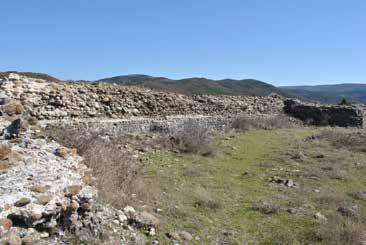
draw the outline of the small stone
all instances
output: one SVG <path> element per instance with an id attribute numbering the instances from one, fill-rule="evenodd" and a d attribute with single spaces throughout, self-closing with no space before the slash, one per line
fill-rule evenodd
<path id="1" fill-rule="evenodd" d="M 123 210 L 125 213 L 130 214 L 134 214 L 136 212 L 134 208 L 130 206 L 126 206 Z"/>
<path id="2" fill-rule="evenodd" d="M 79 207 L 80 206 L 78 202 L 74 200 L 72 200 L 70 204 L 70 208 L 73 210 L 77 210 Z"/>
<path id="3" fill-rule="evenodd" d="M 4 219 L 0 219 L 0 226 L 2 226 L 5 230 L 9 230 L 13 225 L 13 223 L 10 219 L 6 218 L 2 218 Z"/>
<path id="4" fill-rule="evenodd" d="M 185 231 L 181 231 L 180 233 L 179 231 L 179 236 L 180 236 L 182 240 L 189 241 L 193 240 L 193 237 L 189 232 Z"/>
<path id="5" fill-rule="evenodd" d="M 21 198 L 21 199 L 14 203 L 14 206 L 18 207 L 22 207 L 25 206 L 31 202 L 32 201 L 28 198 Z"/>
<path id="6" fill-rule="evenodd" d="M 49 237 L 49 233 L 45 232 L 41 232 L 40 234 L 40 238 L 48 238 Z"/>
<path id="7" fill-rule="evenodd" d="M 22 240 L 22 245 L 30 245 L 34 244 L 35 240 L 33 237 L 34 236 L 28 235 L 27 235 L 23 237 Z"/>
<path id="8" fill-rule="evenodd" d="M 31 215 L 33 221 L 36 221 L 41 219 L 42 218 L 42 214 L 38 212 L 32 212 Z"/>
<path id="9" fill-rule="evenodd" d="M 73 196 L 77 195 L 81 190 L 83 188 L 79 185 L 73 185 L 66 188 L 66 195 L 69 196 Z"/>
<path id="10" fill-rule="evenodd" d="M 286 181 L 286 179 L 276 176 L 275 176 L 271 178 L 271 182 L 278 184 L 284 184 Z"/>
<path id="11" fill-rule="evenodd" d="M 294 185 L 294 183 L 292 179 L 288 179 L 288 181 L 287 179 L 285 185 L 288 187 L 293 187 Z"/>
<path id="12" fill-rule="evenodd" d="M 173 233 L 168 233 L 167 235 L 170 239 L 174 240 L 179 241 L 180 239 L 179 233 L 175 232 L 171 232 Z"/>
<path id="13" fill-rule="evenodd" d="M 22 241 L 18 234 L 17 234 L 14 232 L 12 232 L 9 237 L 7 243 L 9 245 L 21 245 L 22 243 Z"/>
<path id="14" fill-rule="evenodd" d="M 159 225 L 160 221 L 153 215 L 145 211 L 144 211 L 140 213 L 139 213 L 136 218 L 136 222 L 141 226 L 146 227 L 157 227 Z"/>
<path id="15" fill-rule="evenodd" d="M 323 154 L 319 154 L 314 157 L 320 159 L 325 158 L 325 155 Z"/>
<path id="16" fill-rule="evenodd" d="M 69 154 L 68 153 L 68 149 L 64 147 L 61 147 L 57 149 L 55 153 L 56 155 L 63 158 L 64 159 L 66 159 L 67 158 Z"/>
<path id="17" fill-rule="evenodd" d="M 30 189 L 32 192 L 43 193 L 47 192 L 49 188 L 49 186 L 43 185 L 33 185 Z"/>
<path id="18" fill-rule="evenodd" d="M 119 213 L 118 218 L 121 223 L 125 223 L 123 222 L 127 221 L 127 219 L 128 219 L 126 215 L 122 214 L 120 214 Z"/>
<path id="19" fill-rule="evenodd" d="M 355 218 L 359 216 L 359 215 L 356 208 L 347 207 L 343 206 L 342 206 L 337 209 L 337 210 L 341 215 L 347 217 L 351 217 Z"/>
<path id="20" fill-rule="evenodd" d="M 46 205 L 52 198 L 48 195 L 41 195 L 37 197 L 37 202 L 38 200 L 39 204 L 44 205 Z"/>
<path id="21" fill-rule="evenodd" d="M 91 210 L 92 206 L 91 203 L 85 202 L 87 203 L 84 203 L 80 205 L 81 209 L 88 211 Z"/>
<path id="22" fill-rule="evenodd" d="M 151 236 L 155 236 L 156 234 L 155 228 L 151 227 L 150 229 L 149 227 L 148 235 Z"/>
<path id="23" fill-rule="evenodd" d="M 327 219 L 324 215 L 319 212 L 318 212 L 313 216 L 318 220 L 323 221 L 327 221 Z"/>

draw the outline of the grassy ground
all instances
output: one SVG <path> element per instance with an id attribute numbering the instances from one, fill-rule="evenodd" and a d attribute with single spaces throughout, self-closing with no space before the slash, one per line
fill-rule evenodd
<path id="1" fill-rule="evenodd" d="M 157 232 L 157 238 L 161 244 L 171 244 L 171 239 L 165 234 L 183 231 L 188 231 L 194 239 L 186 244 L 357 244 L 364 232 L 366 204 L 365 200 L 359 200 L 352 197 L 351 192 L 366 191 L 366 153 L 344 148 L 336 148 L 325 140 L 319 140 L 311 136 L 319 133 L 320 129 L 281 129 L 271 131 L 255 130 L 218 140 L 219 153 L 212 157 L 164 152 L 155 153 L 150 159 L 151 163 L 147 174 L 152 184 L 149 188 L 158 194 L 156 207 L 162 209 L 159 215 L 162 223 Z M 269 180 L 275 176 L 290 179 L 295 183 L 294 187 L 273 183 Z M 341 214 L 336 210 L 341 207 L 350 207 L 356 214 Z"/>

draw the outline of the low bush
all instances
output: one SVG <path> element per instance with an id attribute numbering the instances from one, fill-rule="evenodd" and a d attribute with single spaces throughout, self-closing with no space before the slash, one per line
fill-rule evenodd
<path id="1" fill-rule="evenodd" d="M 10 147 L 8 146 L 10 145 L 5 144 L 1 144 L 0 147 L 0 160 L 4 160 L 9 154 L 11 151 Z"/>
<path id="2" fill-rule="evenodd" d="M 3 104 L 2 111 L 5 113 L 9 115 L 18 115 L 23 113 L 24 112 L 24 108 L 22 104 L 20 102 L 16 101 L 13 100 L 8 103 L 4 105 Z"/>
<path id="3" fill-rule="evenodd" d="M 278 115 L 266 117 L 262 116 L 256 116 L 242 115 L 236 118 L 232 123 L 231 127 L 236 130 L 241 131 L 246 131 L 254 129 L 263 129 L 267 130 L 279 128 L 287 128 L 292 127 L 293 124 L 291 123 L 290 118 L 285 115 L 279 114 Z"/>
<path id="4" fill-rule="evenodd" d="M 344 147 L 355 151 L 366 152 L 366 132 L 358 131 L 356 131 L 349 133 L 344 132 L 340 130 L 332 129 L 328 129 L 330 130 L 325 130 L 316 136 L 315 135 L 315 139 L 324 140 L 329 142 L 334 146 L 338 148 L 342 148 Z"/>
<path id="5" fill-rule="evenodd" d="M 263 214 L 275 214 L 279 212 L 280 210 L 280 208 L 276 205 L 270 201 L 269 202 L 265 201 L 260 201 L 262 202 L 257 202 L 253 204 L 252 209 L 259 212 Z"/>
<path id="6" fill-rule="evenodd" d="M 221 203 L 217 200 L 209 193 L 205 190 L 199 189 L 196 196 L 196 200 L 195 205 L 201 208 L 209 209 L 216 210 L 214 209 L 219 209 L 222 207 Z"/>
<path id="7" fill-rule="evenodd" d="M 141 203 L 151 203 L 155 197 L 153 192 L 149 187 L 149 181 L 145 176 L 143 163 L 134 158 L 131 154 L 124 149 L 123 144 L 123 136 L 109 136 L 99 131 L 95 131 L 77 128 L 73 129 L 67 129 L 58 127 L 46 128 L 46 136 L 47 136 L 64 145 L 71 148 L 76 148 L 79 154 L 83 156 L 86 165 L 93 169 L 93 175 L 96 180 L 96 184 L 100 195 L 103 200 L 121 209 L 127 205 L 137 206 Z"/>
<path id="8" fill-rule="evenodd" d="M 172 148 L 182 153 L 188 153 L 199 154 L 205 156 L 215 155 L 216 150 L 213 143 L 213 137 L 212 133 L 207 129 L 190 127 L 192 128 L 186 128 L 179 131 L 171 136 L 168 142 L 170 143 Z"/>
<path id="9" fill-rule="evenodd" d="M 346 244 L 353 245 L 360 244 L 364 241 L 365 237 L 366 225 L 360 221 L 343 217 L 338 214 L 334 214 L 326 219 L 328 219 L 326 223 L 320 225 L 318 232 L 318 236 L 322 243 L 327 244 L 341 245 Z"/>

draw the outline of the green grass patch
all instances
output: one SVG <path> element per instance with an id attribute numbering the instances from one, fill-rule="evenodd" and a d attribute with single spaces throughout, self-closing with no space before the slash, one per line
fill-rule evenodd
<path id="1" fill-rule="evenodd" d="M 155 207 L 163 209 L 160 215 L 163 224 L 158 228 L 157 239 L 164 244 L 172 243 L 165 234 L 180 231 L 188 231 L 195 238 L 192 244 L 308 244 L 327 243 L 317 235 L 319 223 L 314 217 L 314 213 L 334 214 L 336 209 L 322 206 L 319 199 L 324 193 L 333 192 L 350 202 L 349 192 L 366 189 L 365 168 L 355 168 L 353 162 L 365 160 L 365 154 L 352 152 L 345 149 L 336 151 L 326 142 L 305 141 L 304 139 L 319 132 L 319 129 L 307 129 L 255 130 L 243 133 L 231 138 L 220 139 L 217 143 L 220 153 L 213 157 L 209 157 L 161 152 L 152 156 L 148 174 L 159 197 Z M 296 183 L 296 187 L 292 188 L 271 183 L 270 178 L 274 176 L 288 177 Z M 321 169 L 330 164 L 335 168 L 331 171 L 341 171 L 350 177 L 344 180 L 334 177 L 338 173 L 329 173 Z M 316 179 L 306 174 L 313 171 L 321 176 Z M 293 158 L 300 152 L 304 155 L 304 159 Z M 363 203 L 354 201 L 363 208 Z M 259 205 L 264 205 L 264 208 L 255 208 Z M 316 157 L 321 153 L 324 157 Z M 270 211 L 261 211 L 269 208 Z"/>

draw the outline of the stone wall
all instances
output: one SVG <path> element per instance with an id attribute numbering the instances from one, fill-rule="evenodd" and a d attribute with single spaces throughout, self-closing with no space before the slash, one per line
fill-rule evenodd
<path id="1" fill-rule="evenodd" d="M 208 128 L 212 129 L 223 130 L 230 127 L 235 117 L 225 116 L 205 116 L 189 115 L 187 116 L 170 116 L 162 118 L 146 118 L 138 117 L 127 119 L 101 119 L 95 120 L 91 119 L 85 120 L 71 120 L 49 121 L 43 121 L 41 126 L 54 125 L 59 124 L 63 127 L 68 127 L 89 128 L 93 130 L 110 133 L 114 135 L 118 135 L 126 133 L 134 133 L 139 132 L 143 133 L 152 132 L 167 134 L 173 133 L 183 129 L 192 128 Z"/>
<path id="2" fill-rule="evenodd" d="M 15 74 L 10 74 L 8 78 L 0 81 L 0 97 L 6 97 L 9 99 L 18 100 L 31 115 L 41 120 L 47 120 L 73 118 L 128 118 L 132 116 L 152 117 L 161 116 L 184 115 L 230 115 L 242 113 L 251 114 L 271 114 L 281 112 L 283 105 L 283 99 L 279 96 L 275 95 L 267 97 L 247 96 L 189 96 L 173 93 L 157 91 L 138 87 L 125 87 L 116 85 L 77 83 L 59 83 L 49 82 L 42 80 L 33 79 Z"/>
<path id="3" fill-rule="evenodd" d="M 289 115 L 299 119 L 303 121 L 308 124 L 319 126 L 324 126 L 331 125 L 329 126 L 352 127 L 363 127 L 363 115 L 361 110 L 354 106 L 333 106 L 310 104 L 305 104 L 300 102 L 296 100 L 285 100 L 284 103 L 285 104 L 284 111 Z"/>
<path id="4" fill-rule="evenodd" d="M 334 106 L 307 104 L 292 100 L 287 100 L 284 108 L 284 98 L 274 95 L 265 97 L 255 96 L 211 96 L 207 95 L 189 96 L 174 93 L 157 91 L 138 87 L 129 87 L 107 84 L 97 84 L 69 82 L 51 82 L 43 80 L 30 78 L 16 74 L 10 74 L 6 78 L 0 81 L 0 113 L 4 110 L 4 104 L 8 103 L 7 114 L 13 109 L 15 114 L 23 109 L 32 116 L 40 120 L 70 120 L 79 119 L 95 125 L 99 120 L 109 125 L 112 119 L 116 120 L 111 125 L 117 124 L 116 128 L 128 131 L 147 131 L 156 130 L 165 131 L 191 124 L 208 127 L 218 128 L 225 127 L 232 117 L 240 114 L 266 116 L 282 113 L 284 109 L 287 114 L 313 125 L 350 126 L 362 127 L 363 119 L 359 109 L 351 106 Z M 17 104 L 21 103 L 21 109 Z"/>

